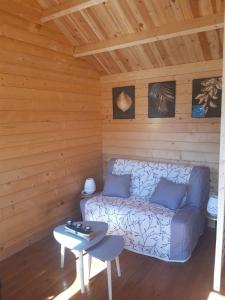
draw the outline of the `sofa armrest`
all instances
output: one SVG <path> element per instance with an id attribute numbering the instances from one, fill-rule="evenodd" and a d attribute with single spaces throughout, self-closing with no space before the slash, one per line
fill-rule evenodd
<path id="1" fill-rule="evenodd" d="M 182 261 L 186 261 L 191 255 L 197 243 L 199 238 L 203 231 L 205 218 L 203 212 L 199 209 L 195 207 L 186 207 L 178 211 L 177 211 L 172 220 L 171 227 L 171 241 L 170 256 L 171 260 L 178 261 L 176 260 Z"/>
<path id="2" fill-rule="evenodd" d="M 192 170 L 189 182 L 189 185 L 187 197 L 187 205 L 190 206 L 196 207 L 202 209 L 206 209 L 207 202 L 209 197 L 210 183 L 210 171 L 208 167 L 199 167 L 195 166 Z"/>

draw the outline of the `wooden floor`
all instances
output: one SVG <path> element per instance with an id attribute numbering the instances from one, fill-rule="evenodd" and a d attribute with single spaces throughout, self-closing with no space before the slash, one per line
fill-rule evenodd
<path id="1" fill-rule="evenodd" d="M 191 259 L 186 264 L 170 263 L 166 263 L 149 257 L 136 254 L 128 251 L 124 251 L 120 258 L 122 272 L 122 278 L 119 280 L 113 268 L 113 300 L 123 299 L 136 300 L 148 299 L 161 300 L 207 300 L 209 294 L 212 288 L 213 267 L 214 259 L 215 233 L 213 230 L 209 230 L 202 238 Z M 64 271 L 59 268 L 60 256 L 60 247 L 52 237 L 48 237 L 0 263 L 0 276 L 2 283 L 3 300 L 50 300 L 52 299 L 70 286 L 76 277 L 75 264 L 75 257 L 67 251 Z M 87 293 L 82 296 L 79 291 L 70 299 L 76 300 L 80 299 L 85 300 L 103 300 L 107 299 L 107 289 L 106 272 L 105 270 L 92 278 L 87 289 Z"/>

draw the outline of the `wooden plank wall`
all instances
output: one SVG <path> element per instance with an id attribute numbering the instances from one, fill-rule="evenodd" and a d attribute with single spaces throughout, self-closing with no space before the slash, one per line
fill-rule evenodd
<path id="1" fill-rule="evenodd" d="M 102 90 L 102 100 L 104 120 L 103 125 L 103 152 L 104 166 L 110 158 L 115 157 L 135 158 L 144 160 L 174 162 L 209 166 L 211 170 L 211 184 L 213 190 L 217 190 L 218 172 L 219 144 L 220 122 L 220 118 L 197 119 L 191 118 L 192 94 L 192 79 L 221 75 L 222 63 L 221 59 L 209 62 L 196 63 L 158 69 L 154 69 L 107 76 L 101 78 Z M 168 80 L 176 80 L 176 114 L 175 118 L 159 119 L 149 119 L 147 113 L 148 101 L 147 97 L 148 91 L 148 83 L 166 81 Z M 112 120 L 112 87 L 135 85 L 136 91 L 136 118 L 132 120 Z"/>
<path id="2" fill-rule="evenodd" d="M 79 204 L 76 195 L 80 192 L 85 177 L 94 176 L 99 182 L 101 178 L 101 167 L 102 163 L 101 148 L 100 86 L 98 74 L 85 62 L 81 60 L 76 60 L 72 57 L 73 49 L 65 40 L 63 36 L 52 25 L 43 27 L 29 21 L 39 19 L 40 12 L 34 1 L 9 0 L 11 1 L 0 1 L 0 260 L 19 250 L 50 232 L 52 226 L 75 212 Z"/>

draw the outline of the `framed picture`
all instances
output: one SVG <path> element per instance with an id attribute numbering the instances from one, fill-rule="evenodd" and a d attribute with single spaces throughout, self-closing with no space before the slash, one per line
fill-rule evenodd
<path id="1" fill-rule="evenodd" d="M 134 119 L 135 117 L 135 86 L 125 86 L 123 87 L 117 87 L 112 89 L 113 113 L 113 119 Z"/>
<path id="2" fill-rule="evenodd" d="M 192 117 L 195 118 L 219 117 L 221 116 L 221 107 L 222 85 L 222 77 L 212 77 L 210 78 L 196 79 L 192 81 Z"/>
<path id="3" fill-rule="evenodd" d="M 151 118 L 170 118 L 175 117 L 175 108 L 176 86 L 176 82 L 174 81 L 168 81 L 166 82 L 150 83 L 148 87 L 148 117 Z"/>

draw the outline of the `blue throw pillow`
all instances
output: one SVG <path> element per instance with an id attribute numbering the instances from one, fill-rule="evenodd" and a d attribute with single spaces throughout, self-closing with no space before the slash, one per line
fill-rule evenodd
<path id="1" fill-rule="evenodd" d="M 155 203 L 166 207 L 172 210 L 176 210 L 177 209 L 181 206 L 183 198 L 187 192 L 187 185 L 185 184 L 178 184 L 168 180 L 165 178 L 161 178 L 150 200 L 153 203 Z"/>
<path id="2" fill-rule="evenodd" d="M 130 197 L 130 186 L 131 176 L 130 174 L 122 175 L 108 174 L 104 185 L 103 193 L 101 193 L 105 196 L 116 197 L 126 198 Z"/>

